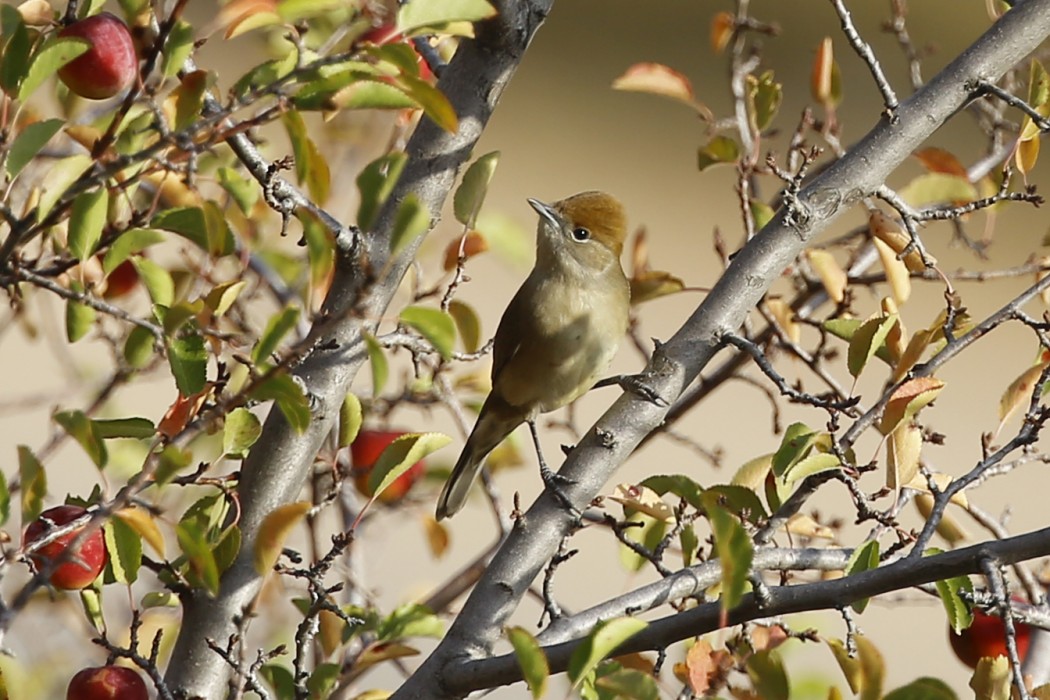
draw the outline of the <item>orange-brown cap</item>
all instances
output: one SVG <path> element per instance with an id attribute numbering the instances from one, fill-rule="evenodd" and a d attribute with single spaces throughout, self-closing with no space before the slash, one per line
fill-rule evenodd
<path id="1" fill-rule="evenodd" d="M 597 191 L 589 191 L 577 194 L 554 203 L 550 206 L 569 224 L 569 228 L 582 227 L 589 230 L 593 238 L 599 241 L 609 248 L 619 257 L 622 252 L 626 235 L 626 216 L 624 208 L 618 199 L 606 193 Z"/>

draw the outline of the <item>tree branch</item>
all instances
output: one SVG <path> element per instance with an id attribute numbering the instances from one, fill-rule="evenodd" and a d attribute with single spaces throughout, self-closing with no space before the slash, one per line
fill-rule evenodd
<path id="1" fill-rule="evenodd" d="M 723 335 L 734 332 L 768 288 L 812 238 L 853 205 L 880 188 L 889 174 L 937 129 L 973 97 L 966 87 L 979 78 L 995 79 L 1036 48 L 1050 32 L 1050 0 L 1026 0 L 1007 13 L 980 38 L 919 91 L 898 106 L 896 124 L 884 119 L 850 151 L 802 189 L 790 214 L 783 209 L 737 255 L 721 279 L 680 330 L 655 352 L 642 377 L 658 396 L 670 401 L 681 395 L 720 348 Z M 470 683 L 448 674 L 455 664 L 487 654 L 499 639 L 502 628 L 526 591 L 572 526 L 571 517 L 546 491 L 517 523 L 437 649 L 393 697 L 461 697 Z M 623 394 L 572 451 L 560 472 L 571 484 L 561 488 L 576 508 L 585 508 L 642 439 L 664 421 L 668 409 L 631 393 Z"/>
<path id="2" fill-rule="evenodd" d="M 206 646 L 205 639 L 225 639 L 236 630 L 235 619 L 250 610 L 263 580 L 252 564 L 257 531 L 266 516 L 278 506 L 296 500 L 322 441 L 331 430 L 348 387 L 367 358 L 361 334 L 374 331 L 422 240 L 418 239 L 394 259 L 389 254 L 389 236 L 398 207 L 409 193 L 415 194 L 436 220 L 461 166 L 466 162 L 552 0 L 497 3 L 500 15 L 476 26 L 477 38 L 462 44 L 438 85 L 455 108 L 461 128 L 454 134 L 447 133 L 424 117 L 407 145 L 408 164 L 372 230 L 354 257 L 341 247 L 335 279 L 312 332 L 315 345 L 295 371 L 308 389 L 315 416 L 305 432 L 299 435 L 276 409 L 271 409 L 261 437 L 244 463 L 238 491 L 241 507 L 242 545 L 237 559 L 223 576 L 219 595 L 214 598 L 197 591 L 183 600 L 185 612 L 166 677 L 169 686 L 184 690 L 189 697 L 218 698 L 223 694 L 229 666 Z"/>

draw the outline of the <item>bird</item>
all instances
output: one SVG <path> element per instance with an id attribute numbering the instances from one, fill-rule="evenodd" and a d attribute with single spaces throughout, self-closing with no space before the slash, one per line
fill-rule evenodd
<path id="1" fill-rule="evenodd" d="M 620 262 L 626 234 L 626 215 L 622 203 L 610 194 L 589 190 L 549 204 L 531 198 L 527 200 L 539 216 L 535 265 L 505 310 L 493 339 L 492 388 L 480 411 L 474 427 L 437 501 L 436 516 L 439 521 L 456 513 L 462 508 L 487 455 L 523 422 L 529 425 L 540 463 L 541 478 L 564 503 L 565 498 L 557 488 L 558 477 L 544 464 L 535 423 L 536 416 L 563 407 L 590 390 L 609 366 L 629 325 L 630 287 Z"/>

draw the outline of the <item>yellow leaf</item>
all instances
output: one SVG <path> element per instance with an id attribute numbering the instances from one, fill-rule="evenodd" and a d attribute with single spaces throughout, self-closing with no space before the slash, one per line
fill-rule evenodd
<path id="1" fill-rule="evenodd" d="M 874 210 L 869 217 L 869 229 L 874 238 L 883 242 L 898 256 L 911 244 L 911 236 L 904 230 L 902 226 L 879 210 Z M 919 273 L 925 271 L 925 266 L 920 255 L 914 247 L 902 260 L 907 269 L 911 272 Z M 931 262 L 937 262 L 931 258 Z"/>
<path id="2" fill-rule="evenodd" d="M 284 543 L 291 530 L 309 511 L 312 505 L 308 502 L 302 501 L 277 507 L 265 518 L 259 530 L 254 552 L 254 561 L 256 570 L 261 576 L 269 572 L 277 561 Z"/>
<path id="3" fill-rule="evenodd" d="M 618 484 L 609 499 L 633 510 L 642 512 L 658 520 L 672 522 L 674 517 L 672 508 L 660 498 L 656 492 L 645 486 L 625 484 Z"/>
<path id="4" fill-rule="evenodd" d="M 134 530 L 143 540 L 147 542 L 154 551 L 163 557 L 165 553 L 165 545 L 164 538 L 149 512 L 144 509 L 135 507 L 129 507 L 116 512 L 113 514 Z"/>
<path id="5" fill-rule="evenodd" d="M 1041 360 L 1026 370 L 1011 383 L 1001 397 L 999 407 L 1000 428 L 1013 413 L 1022 406 L 1029 403 L 1037 382 L 1048 363 L 1046 359 Z"/>
<path id="6" fill-rule="evenodd" d="M 1012 675 L 1008 659 L 1004 655 L 994 657 L 985 657 L 980 659 L 969 684 L 974 691 L 974 700 L 1010 700 Z"/>
<path id="7" fill-rule="evenodd" d="M 911 423 L 902 423 L 890 433 L 887 449 L 887 487 L 897 492 L 902 485 L 907 485 L 918 475 L 920 456 L 923 442 L 921 431 L 918 427 Z"/>
<path id="8" fill-rule="evenodd" d="M 848 280 L 846 271 L 840 266 L 831 253 L 817 248 L 806 252 L 809 262 L 831 299 L 837 303 L 842 303 Z"/>
<path id="9" fill-rule="evenodd" d="M 801 339 L 801 326 L 797 323 L 794 309 L 785 301 L 779 297 L 768 297 L 765 301 L 767 309 L 774 318 L 787 338 L 792 342 L 798 344 Z"/>
<path id="10" fill-rule="evenodd" d="M 879 238 L 874 238 L 873 241 L 886 275 L 895 302 L 899 305 L 904 304 L 910 296 L 911 287 L 909 270 L 903 261 L 897 257 L 897 253 L 885 242 Z"/>

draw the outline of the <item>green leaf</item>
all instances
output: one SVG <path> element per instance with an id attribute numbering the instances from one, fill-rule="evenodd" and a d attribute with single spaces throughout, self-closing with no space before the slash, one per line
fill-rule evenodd
<path id="1" fill-rule="evenodd" d="M 214 202 L 206 202 L 202 207 L 186 207 L 169 209 L 159 212 L 151 221 L 151 227 L 170 231 L 182 236 L 213 256 L 223 256 L 232 253 L 234 249 L 233 236 L 223 213 Z"/>
<path id="2" fill-rule="evenodd" d="M 95 465 L 101 469 L 105 466 L 108 456 L 106 447 L 97 431 L 95 424 L 84 412 L 77 410 L 56 412 L 53 416 L 53 420 L 65 430 L 67 434 L 79 444 Z"/>
<path id="3" fill-rule="evenodd" d="M 238 97 L 243 96 L 253 89 L 274 83 L 288 75 L 296 66 L 299 51 L 289 48 L 285 54 L 279 58 L 265 62 L 252 68 L 235 82 L 231 92 Z"/>
<path id="4" fill-rule="evenodd" d="M 306 684 L 307 689 L 310 693 L 310 698 L 324 698 L 329 697 L 330 693 L 340 676 L 342 667 L 339 663 L 320 663 L 311 673 Z"/>
<path id="5" fill-rule="evenodd" d="M 790 688 L 787 675 L 778 653 L 774 650 L 766 650 L 755 653 L 747 659 L 747 671 L 757 696 L 765 700 L 790 700 Z"/>
<path id="6" fill-rule="evenodd" d="M 727 510 L 732 514 L 756 525 L 765 520 L 767 516 L 766 510 L 756 492 L 746 487 L 732 484 L 727 485 L 723 484 L 710 486 L 704 493 L 713 495 L 704 498 L 712 499 L 717 497 L 719 505 Z"/>
<path id="7" fill-rule="evenodd" d="M 190 396 L 201 391 L 205 387 L 208 356 L 203 337 L 195 330 L 181 333 L 178 337 L 167 340 L 169 364 L 178 389 L 183 396 Z"/>
<path id="8" fill-rule="evenodd" d="M 257 364 L 270 361 L 271 356 L 285 335 L 295 327 L 301 310 L 296 306 L 289 305 L 270 318 L 264 331 L 252 351 L 252 361 Z"/>
<path id="9" fill-rule="evenodd" d="M 275 400 L 290 425 L 301 435 L 309 425 L 311 418 L 309 402 L 299 384 L 290 376 L 284 373 L 278 373 L 268 378 L 252 391 L 252 397 L 260 401 Z"/>
<path id="10" fill-rule="evenodd" d="M 939 679 L 930 677 L 921 677 L 908 684 L 892 691 L 885 695 L 881 700 L 958 700 L 958 696 L 945 682 Z"/>
<path id="11" fill-rule="evenodd" d="M 3 36 L 5 40 L 0 68 L 0 85 L 7 94 L 13 94 L 17 91 L 18 85 L 24 80 L 29 64 L 30 53 L 32 46 L 28 30 L 22 19 L 21 14 L 11 5 L 1 5 L 0 9 L 3 13 Z"/>
<path id="12" fill-rule="evenodd" d="M 27 72 L 18 90 L 18 100 L 23 103 L 48 78 L 56 74 L 59 69 L 89 49 L 91 45 L 86 39 L 75 37 L 52 37 L 45 41 L 39 50 L 31 57 Z"/>
<path id="13" fill-rule="evenodd" d="M 682 554 L 682 566 L 687 567 L 691 566 L 698 551 L 700 543 L 699 538 L 693 526 L 690 524 L 682 528 L 679 535 L 679 542 Z"/>
<path id="14" fill-rule="evenodd" d="M 155 337 L 148 329 L 136 325 L 130 332 L 124 346 L 123 353 L 125 359 L 132 368 L 141 369 L 148 364 L 153 354 Z"/>
<path id="15" fill-rule="evenodd" d="M 396 256 L 415 240 L 429 229 L 431 219 L 429 211 L 419 200 L 414 193 L 409 193 L 401 203 L 395 219 L 390 241 L 391 255 Z"/>
<path id="16" fill-rule="evenodd" d="M 285 667 L 275 663 L 269 663 L 261 667 L 260 674 L 266 682 L 273 690 L 277 698 L 283 700 L 294 698 L 297 690 L 293 674 L 290 670 Z"/>
<path id="17" fill-rule="evenodd" d="M 757 78 L 753 75 L 747 75 L 748 91 L 748 96 L 753 106 L 752 115 L 758 131 L 763 132 L 770 126 L 779 108 L 783 98 L 783 92 L 782 85 L 774 80 L 774 73 L 770 69 Z"/>
<path id="18" fill-rule="evenodd" d="M 173 77 L 181 69 L 192 52 L 195 40 L 193 27 L 187 21 L 179 20 L 172 29 L 163 47 L 162 72 L 167 77 Z"/>
<path id="19" fill-rule="evenodd" d="M 543 697 L 550 672 L 546 656 L 534 636 L 522 627 L 508 627 L 506 632 L 513 649 L 525 681 L 534 699 Z"/>
<path id="20" fill-rule="evenodd" d="M 173 281 L 169 272 L 153 261 L 143 257 L 136 257 L 131 259 L 134 266 L 145 286 L 154 304 L 161 307 L 168 307 L 173 303 L 175 291 Z"/>
<path id="21" fill-rule="evenodd" d="M 340 408 L 338 443 L 339 449 L 349 446 L 356 438 L 363 422 L 363 413 L 360 401 L 354 393 L 348 392 Z"/>
<path id="22" fill-rule="evenodd" d="M 1050 101 L 1050 78 L 1045 69 L 1039 61 L 1033 58 L 1030 65 L 1030 76 L 1029 83 L 1028 104 L 1034 108 L 1038 108 Z"/>
<path id="23" fill-rule="evenodd" d="M 0 473 L 0 526 L 6 524 L 10 515 L 10 492 L 7 477 Z"/>
<path id="24" fill-rule="evenodd" d="M 732 138 L 720 135 L 714 137 L 698 150 L 698 168 L 701 172 L 715 165 L 735 163 L 740 156 L 739 146 Z"/>
<path id="25" fill-rule="evenodd" d="M 397 24 L 398 31 L 406 33 L 425 27 L 433 27 L 453 22 L 476 22 L 495 16 L 498 12 L 487 0 L 445 0 L 441 2 L 430 0 L 413 0 L 401 5 L 398 13 Z"/>
<path id="26" fill-rule="evenodd" d="M 454 195 L 454 213 L 456 220 L 470 228 L 474 228 L 477 216 L 483 203 L 500 157 L 500 151 L 493 151 L 478 158 L 470 165 Z"/>
<path id="27" fill-rule="evenodd" d="M 23 523 L 30 523 L 39 516 L 43 509 L 43 500 L 47 492 L 47 481 L 46 472 L 29 447 L 20 444 L 17 449 L 19 466 L 19 481 L 21 492 L 21 518 Z"/>
<path id="28" fill-rule="evenodd" d="M 853 333 L 849 343 L 847 365 L 852 377 L 858 377 L 868 362 L 885 343 L 887 336 L 898 321 L 898 314 L 890 314 L 886 316 L 873 318 L 865 322 Z"/>
<path id="29" fill-rule="evenodd" d="M 646 627 L 648 623 L 637 618 L 621 617 L 599 623 L 589 635 L 583 640 L 572 654 L 566 674 L 572 682 L 574 688 L 578 687 L 587 675 L 596 668 L 598 664 L 626 641 Z"/>
<path id="30" fill-rule="evenodd" d="M 456 337 L 456 325 L 451 315 L 438 309 L 420 306 L 410 306 L 403 309 L 399 317 L 400 322 L 415 330 L 423 336 L 446 361 L 451 358 Z"/>
<path id="31" fill-rule="evenodd" d="M 425 80 L 405 74 L 400 76 L 397 81 L 407 95 L 421 107 L 426 115 L 437 125 L 449 133 L 455 133 L 459 127 L 459 120 L 454 108 L 444 93 Z"/>
<path id="32" fill-rule="evenodd" d="M 817 437 L 817 432 L 802 423 L 794 423 L 786 429 L 780 447 L 773 456 L 772 467 L 774 475 L 782 478 L 788 470 L 810 452 Z"/>
<path id="33" fill-rule="evenodd" d="M 371 334 L 364 334 L 364 339 L 370 363 L 372 378 L 373 396 L 379 396 L 387 380 L 389 372 L 389 366 L 382 347 L 376 339 Z"/>
<path id="34" fill-rule="evenodd" d="M 247 281 L 243 280 L 235 280 L 220 284 L 215 287 L 205 296 L 204 301 L 205 306 L 212 311 L 215 316 L 222 316 L 226 313 L 236 300 L 239 295 L 247 285 Z"/>
<path id="35" fill-rule="evenodd" d="M 600 691 L 600 697 L 611 697 L 617 700 L 659 700 L 660 692 L 656 680 L 652 675 L 636 669 L 626 668 L 622 668 L 595 679 L 595 687 Z"/>
<path id="36" fill-rule="evenodd" d="M 71 344 L 83 338 L 91 329 L 95 322 L 97 315 L 94 309 L 82 303 L 69 299 L 66 303 L 65 325 L 67 338 Z M 79 284 L 73 283 L 74 291 L 82 291 Z"/>
<path id="37" fill-rule="evenodd" d="M 974 618 L 970 604 L 962 596 L 963 592 L 972 594 L 974 589 L 972 582 L 968 576 L 964 575 L 936 581 L 935 584 L 948 618 L 949 625 L 957 634 L 971 625 Z M 931 548 L 923 552 L 923 556 L 930 556 L 941 553 L 941 549 Z"/>
<path id="38" fill-rule="evenodd" d="M 250 447 L 254 444 L 261 434 L 262 428 L 260 421 L 252 412 L 245 408 L 239 407 L 230 412 L 225 418 L 223 437 L 223 452 L 226 457 L 241 458 L 246 457 Z"/>
<path id="39" fill-rule="evenodd" d="M 13 142 L 6 163 L 6 168 L 10 178 L 15 178 L 22 170 L 40 151 L 47 143 L 65 124 L 64 120 L 55 118 L 32 123 L 24 128 L 17 136 Z"/>
<path id="40" fill-rule="evenodd" d="M 775 215 L 775 211 L 767 204 L 757 199 L 752 198 L 749 202 L 749 208 L 755 224 L 756 231 L 763 229 Z"/>
<path id="41" fill-rule="evenodd" d="M 715 552 L 719 559 L 722 571 L 721 606 L 724 614 L 740 603 L 748 584 L 748 577 L 754 553 L 751 541 L 739 520 L 718 504 L 717 495 L 708 491 L 704 496 L 705 508 L 715 541 Z"/>
<path id="42" fill-rule="evenodd" d="M 215 75 L 207 71 L 197 70 L 182 77 L 180 84 L 172 93 L 175 99 L 176 112 L 174 126 L 176 130 L 183 130 L 199 119 L 201 115 L 205 92 L 215 84 Z"/>
<path id="43" fill-rule="evenodd" d="M 68 227 L 68 242 L 69 250 L 76 259 L 83 261 L 93 255 L 101 238 L 106 221 L 110 195 L 104 186 L 94 190 L 82 193 L 75 198 L 72 207 Z"/>
<path id="44" fill-rule="evenodd" d="M 666 535 L 668 524 L 665 520 L 640 511 L 628 511 L 626 520 L 630 527 L 626 528 L 624 533 L 627 540 L 639 544 L 652 553 Z M 620 561 L 627 570 L 634 572 L 640 571 L 650 564 L 649 559 L 625 544 L 620 547 Z"/>
<path id="45" fill-rule="evenodd" d="M 289 110 L 282 115 L 281 119 L 288 135 L 292 146 L 298 183 L 305 184 L 313 200 L 322 204 L 328 200 L 331 181 L 329 166 L 314 141 L 310 138 L 305 121 L 298 110 Z"/>
<path id="46" fill-rule="evenodd" d="M 103 531 L 106 551 L 108 556 L 106 565 L 107 573 L 111 573 L 114 581 L 121 584 L 129 585 L 135 582 L 142 564 L 143 551 L 141 538 L 135 530 L 119 518 L 109 518 L 103 525 Z"/>
<path id="47" fill-rule="evenodd" d="M 448 312 L 453 319 L 464 349 L 467 353 L 475 353 L 481 346 L 481 327 L 479 318 L 473 308 L 465 303 L 455 299 L 450 302 Z"/>
<path id="48" fill-rule="evenodd" d="M 101 588 L 95 585 L 79 590 L 79 596 L 81 604 L 85 617 L 89 622 L 95 631 L 100 634 L 104 634 L 106 629 L 106 624 L 104 618 L 104 613 L 100 593 Z M 0 698 L 7 700 L 7 696 L 0 694 Z"/>
<path id="49" fill-rule="evenodd" d="M 870 540 L 854 550 L 847 563 L 845 572 L 847 576 L 877 568 L 879 561 L 879 544 L 877 540 Z M 858 614 L 863 613 L 870 599 L 864 598 L 853 602 L 852 607 Z"/>
<path id="50" fill-rule="evenodd" d="M 184 520 L 175 525 L 177 540 L 181 550 L 185 556 L 189 569 L 187 577 L 191 584 L 204 588 L 212 596 L 217 595 L 219 590 L 219 569 L 211 546 L 200 524 L 194 519 Z"/>
<path id="51" fill-rule="evenodd" d="M 258 200 L 260 192 L 259 187 L 254 180 L 248 179 L 235 169 L 224 165 L 217 171 L 218 181 L 244 214 L 249 214 Z"/>
<path id="52" fill-rule="evenodd" d="M 684 475 L 653 475 L 642 481 L 641 485 L 653 490 L 656 494 L 662 496 L 669 493 L 683 499 L 693 507 L 699 509 L 703 507 L 702 495 L 704 490 L 696 481 Z"/>
<path id="53" fill-rule="evenodd" d="M 43 191 L 37 209 L 37 222 L 42 221 L 70 186 L 80 178 L 95 162 L 89 155 L 79 154 L 60 159 L 53 163 L 48 169 Z"/>
<path id="54" fill-rule="evenodd" d="M 839 459 L 835 454 L 816 451 L 812 451 L 809 455 L 801 459 L 791 466 L 782 478 L 785 485 L 789 486 L 812 475 L 837 469 L 841 464 Z"/>
<path id="55" fill-rule="evenodd" d="M 439 638 L 443 635 L 444 627 L 442 620 L 427 607 L 417 603 L 407 603 L 398 607 L 387 617 L 381 620 L 376 631 L 377 639 L 382 642 L 392 642 L 414 637 L 420 637 Z"/>
<path id="56" fill-rule="evenodd" d="M 102 439 L 126 438 L 143 439 L 149 439 L 155 436 L 156 429 L 152 421 L 139 417 L 116 419 L 97 419 L 93 421 L 96 435 Z"/>
<path id="57" fill-rule="evenodd" d="M 176 474 L 190 465 L 193 460 L 193 452 L 168 444 L 161 452 L 157 459 L 158 466 L 154 476 L 157 485 L 163 485 L 169 482 Z"/>
<path id="58" fill-rule="evenodd" d="M 103 274 L 107 276 L 132 255 L 165 240 L 164 234 L 159 231 L 151 229 L 133 228 L 125 231 L 112 242 L 103 259 Z"/>
<path id="59" fill-rule="evenodd" d="M 385 448 L 376 461 L 369 475 L 368 487 L 373 501 L 398 478 L 423 458 L 450 443 L 450 437 L 440 433 L 429 432 L 427 433 L 408 433 L 397 438 Z"/>
<path id="60" fill-rule="evenodd" d="M 407 161 L 407 153 L 395 152 L 383 156 L 368 164 L 357 177 L 356 182 L 360 196 L 357 220 L 358 226 L 364 231 L 370 230 L 380 209 L 389 197 L 401 174 Z"/>

